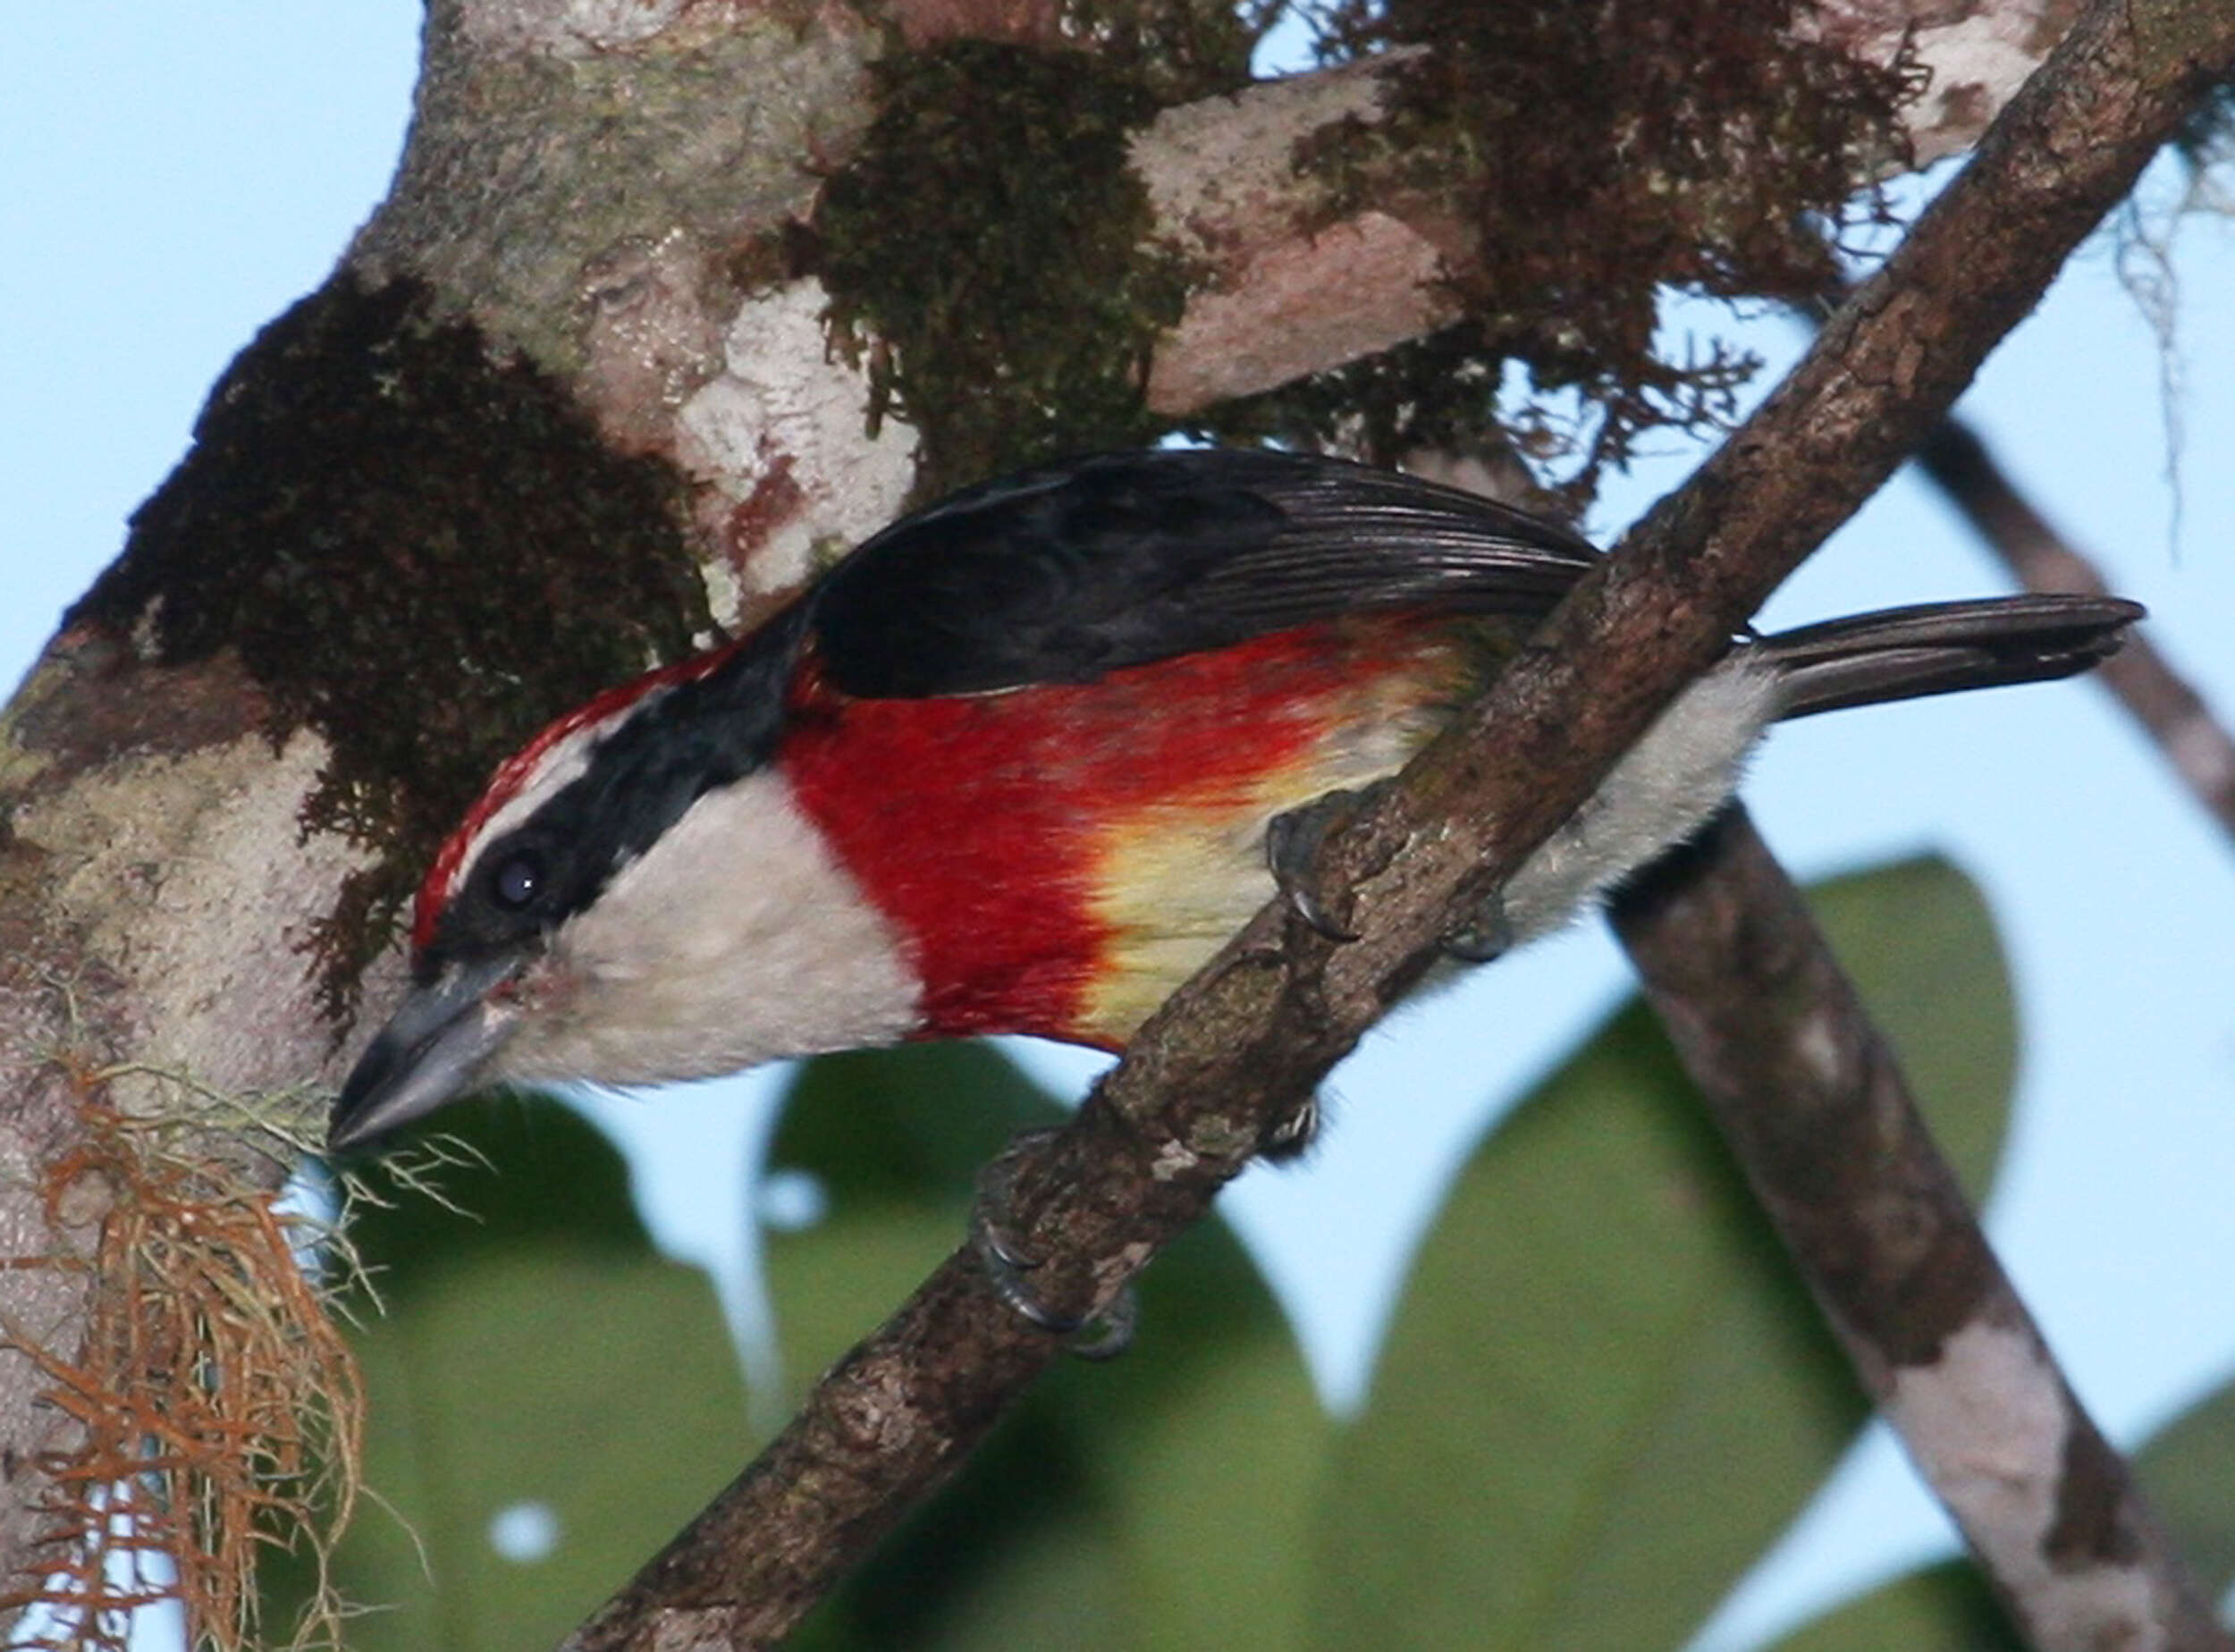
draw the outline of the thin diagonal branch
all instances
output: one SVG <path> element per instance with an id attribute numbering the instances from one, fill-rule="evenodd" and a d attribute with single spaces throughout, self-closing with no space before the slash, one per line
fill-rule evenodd
<path id="1" fill-rule="evenodd" d="M 2028 588 L 2044 592 L 2104 594 L 2108 589 L 2088 558 L 2071 544 L 2019 492 L 1979 437 L 1959 420 L 1950 419 L 1937 427 L 1916 457 L 1920 467 Z M 2149 735 L 2183 784 L 2230 836 L 2235 838 L 2235 743 L 2206 702 L 2145 636 L 2137 636 L 2096 675 Z"/>
<path id="2" fill-rule="evenodd" d="M 1582 583 L 1488 698 L 1324 848 L 1320 868 L 1360 940 L 1337 948 L 1271 906 L 1154 1018 L 1067 1131 L 1016 1172 L 1012 1211 L 1044 1262 L 1038 1279 L 1051 1307 L 1105 1301 L 1244 1165 L 1267 1124 L 1295 1106 L 1434 960 L 1450 914 L 1480 899 L 1566 817 L 1667 702 L 1713 661 L 1766 594 L 1877 487 L 1953 401 L 1991 346 L 2029 309 L 2071 249 L 2125 192 L 2202 85 L 2235 54 L 2235 13 L 2172 14 L 2100 0 L 2004 111 L 1964 174 L 1932 206 L 1889 265 L 1836 316 L 1795 372 L 1713 459 Z M 1051 1354 L 1051 1344 L 996 1303 L 967 1255 L 958 1252 L 881 1330 L 833 1369 L 770 1451 L 566 1645 L 575 1649 L 768 1645 L 900 1513 L 943 1479 Z"/>
<path id="3" fill-rule="evenodd" d="M 2046 1648 L 2155 1645 L 2185 1652 L 2235 1648 L 2144 1504 L 2124 1461 L 2108 1445 L 2070 1386 L 1994 1252 L 1913 1102 L 1895 1056 L 1875 1028 L 1794 888 L 1741 809 L 1732 809 L 1697 843 L 1660 864 L 1615 903 L 1615 923 L 1683 1062 L 1867 1388 L 1955 1521 L 2028 1644 Z"/>

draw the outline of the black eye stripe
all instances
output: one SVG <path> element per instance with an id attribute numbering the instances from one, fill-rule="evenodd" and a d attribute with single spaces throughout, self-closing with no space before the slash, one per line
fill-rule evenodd
<path id="1" fill-rule="evenodd" d="M 754 772 L 770 761 L 786 721 L 785 688 L 806 631 L 807 610 L 795 605 L 701 677 L 664 687 L 648 695 L 591 748 L 586 768 L 543 801 L 529 818 L 483 847 L 459 895 L 443 908 L 433 940 L 414 963 L 421 979 L 434 980 L 443 969 L 544 941 L 595 902 L 614 872 L 645 853 L 703 793 Z"/>

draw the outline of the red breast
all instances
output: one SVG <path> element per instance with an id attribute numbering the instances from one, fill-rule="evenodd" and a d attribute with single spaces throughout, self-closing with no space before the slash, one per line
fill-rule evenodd
<path id="1" fill-rule="evenodd" d="M 1266 820 L 1337 787 L 1359 785 L 1396 768 L 1466 689 L 1453 625 L 1379 619 L 1293 628 L 1228 648 L 1113 672 L 1088 684 L 1037 686 L 992 694 L 915 699 L 853 699 L 829 688 L 810 656 L 796 680 L 792 720 L 779 761 L 799 801 L 872 899 L 906 935 L 924 988 L 924 1036 L 1019 1031 L 1115 1048 L 1272 892 L 1261 847 Z"/>

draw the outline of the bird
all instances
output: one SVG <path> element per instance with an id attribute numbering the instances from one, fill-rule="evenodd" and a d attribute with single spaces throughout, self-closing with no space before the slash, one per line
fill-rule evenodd
<path id="1" fill-rule="evenodd" d="M 497 1085 L 636 1085 L 722 1075 L 777 1058 L 932 1038 L 1021 1032 L 1118 1051 L 1153 1010 L 1277 892 L 1331 932 L 1303 873 L 1331 805 L 1387 780 L 1491 680 L 1602 552 L 1567 527 L 1504 503 L 1400 473 L 1308 453 L 1218 447 L 1092 454 L 976 485 L 898 520 L 833 563 L 789 605 L 742 636 L 613 688 L 553 722 L 502 764 L 433 861 L 413 906 L 409 988 L 346 1077 L 329 1120 L 331 1150 L 358 1149 L 468 1092 Z M 1484 931 L 1502 950 L 1559 926 L 1640 865 L 1694 833 L 1725 803 L 1768 724 L 1822 710 L 2073 675 L 2113 653 L 2144 611 L 2116 597 L 2030 594 L 1886 610 L 1767 636 L 1745 633 L 1666 710 L 1590 798 L 1508 881 Z"/>

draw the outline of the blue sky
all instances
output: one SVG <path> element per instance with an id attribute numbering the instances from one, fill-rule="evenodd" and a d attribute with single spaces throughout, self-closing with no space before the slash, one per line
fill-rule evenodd
<path id="1" fill-rule="evenodd" d="M 1747 793 L 1773 845 L 1809 876 L 1931 847 L 1951 854 L 1986 885 L 2012 949 L 2028 1038 L 2014 1146 L 1990 1212 L 1992 1232 L 2082 1391 L 2114 1437 L 2130 1440 L 2235 1369 L 2235 857 L 2095 692 L 2069 685 L 1822 718 L 1780 733 L 1758 764 Z M 404 0 L 328 0 L 316 7 L 249 1 L 224 7 L 137 7 L 128 28 L 102 8 L 11 6 L 0 19 L 0 672 L 13 679 L 121 539 L 124 518 L 177 458 L 210 380 L 257 326 L 320 280 L 387 181 L 408 114 L 419 7 Z M 1967 408 L 2037 502 L 2154 613 L 2152 632 L 2222 707 L 2235 710 L 2235 313 L 2220 299 L 2235 282 L 2227 223 L 2194 219 L 2177 240 L 2177 349 L 2164 356 L 2099 236 L 2028 325 L 1993 360 Z M 1337 1075 L 1338 1115 L 1325 1147 L 1303 1171 L 1251 1174 L 1227 1203 L 1292 1306 L 1324 1391 L 1338 1404 L 1359 1395 L 1388 1294 L 1453 1163 L 1515 1090 L 1546 1068 L 1622 990 L 1620 960 L 1593 925 L 1405 1012 Z M 1944 1528 L 1883 1441 L 1863 1449 L 1785 1555 L 1772 1586 L 1750 1593 L 1700 1643 L 1728 1652 L 1804 1606 L 1945 1540 Z M 1768 623 L 2003 587 L 2003 577 L 1916 482 L 1901 479 L 1775 599 Z M 607 1104 L 636 1119 L 631 1151 L 655 1194 L 654 1225 L 679 1250 L 734 1259 L 742 1246 L 734 1218 L 698 1218 L 693 1174 L 734 1190 L 763 1113 L 711 1088 L 652 1104 Z M 1593 525 L 1606 536 L 1684 472 L 1691 457 L 1670 452 L 1608 495 Z M 1771 355 L 1790 355 L 1795 334 L 1767 316 L 1747 336 Z M 1031 1058 L 1043 1071 L 1076 1077 L 1092 1064 L 1052 1049 Z M 2176 532 L 2167 469 L 2175 425 L 2183 510 Z M 1704 333 L 1718 316 L 1680 308 L 1669 324 Z"/>

